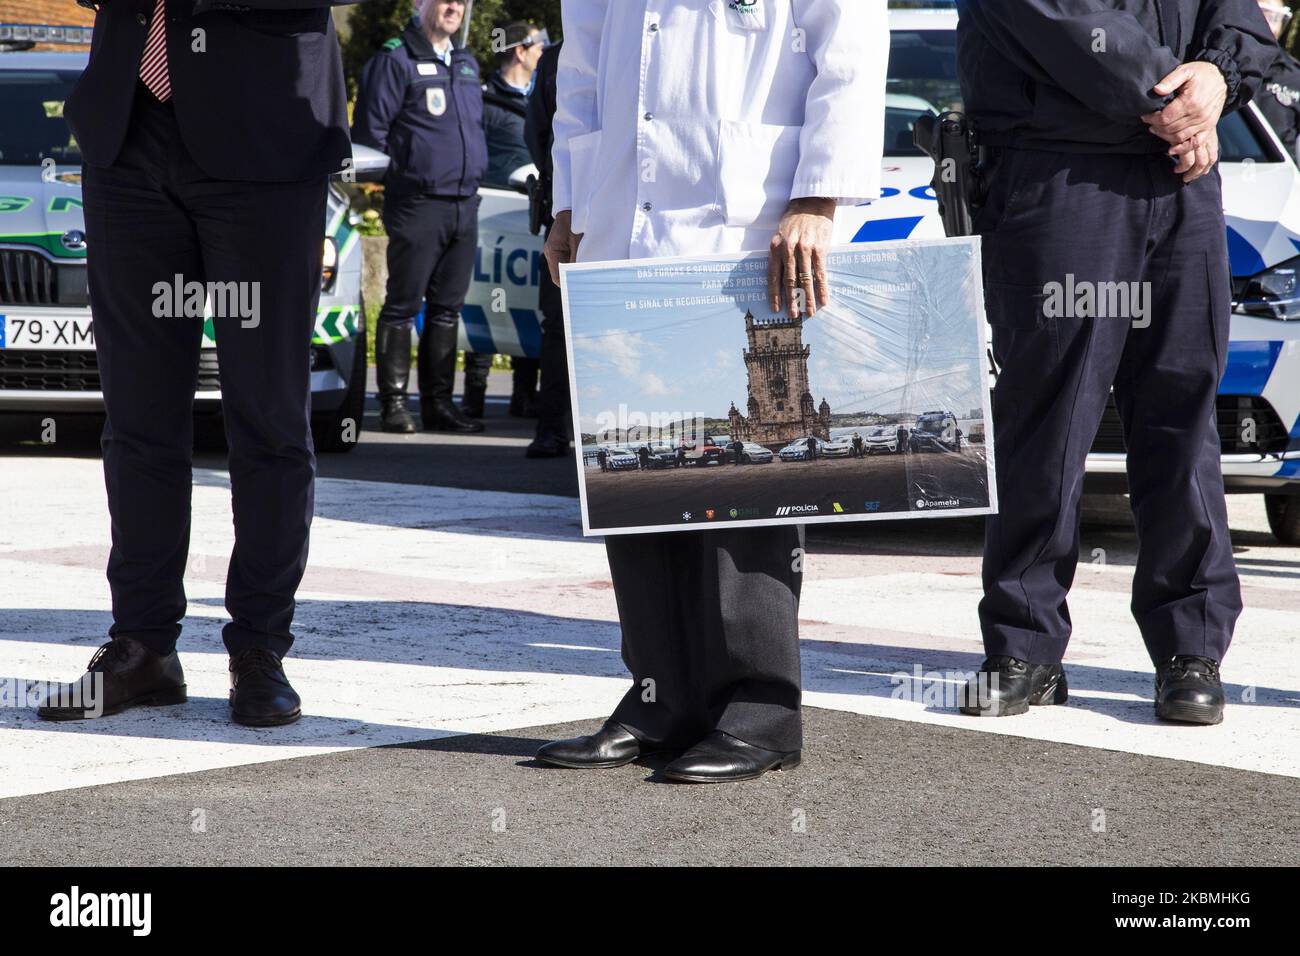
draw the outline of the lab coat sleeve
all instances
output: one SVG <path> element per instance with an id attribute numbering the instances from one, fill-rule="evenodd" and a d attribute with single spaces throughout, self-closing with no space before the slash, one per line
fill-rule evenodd
<path id="1" fill-rule="evenodd" d="M 1091 110 L 1115 121 L 1128 121 L 1166 106 L 1166 99 L 1155 94 L 1152 88 L 1179 65 L 1178 57 L 1167 47 L 1159 44 L 1130 13 L 1117 9 L 1113 0 L 958 0 L 959 17 L 972 19 L 988 41 L 1033 79 L 1049 79 Z"/>
<path id="2" fill-rule="evenodd" d="M 573 139 L 598 129 L 597 102 L 597 75 L 600 41 L 609 0 L 564 0 L 562 7 L 563 41 L 557 70 L 556 111 L 553 122 L 552 167 L 553 211 L 557 213 L 573 208 L 573 197 L 578 186 L 573 183 L 570 156 L 570 144 Z"/>
<path id="3" fill-rule="evenodd" d="M 790 198 L 817 197 L 836 198 L 841 205 L 852 205 L 878 198 L 883 152 L 886 83 L 890 44 L 887 3 L 857 0 L 793 0 L 795 42 L 803 42 L 817 74 L 808 91 L 800 143 L 800 157 Z"/>

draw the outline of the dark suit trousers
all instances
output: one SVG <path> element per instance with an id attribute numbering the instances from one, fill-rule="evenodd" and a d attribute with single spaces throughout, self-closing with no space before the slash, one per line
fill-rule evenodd
<path id="1" fill-rule="evenodd" d="M 295 183 L 245 183 L 211 179 L 195 164 L 182 143 L 171 107 L 158 103 L 140 87 L 125 144 L 113 166 L 83 168 L 90 297 L 107 417 L 102 442 L 113 541 L 107 570 L 114 612 L 113 636 L 131 636 L 162 652 L 175 646 L 186 607 L 183 578 L 190 542 L 192 414 L 203 319 L 181 315 L 164 303 L 158 316 L 156 283 L 233 282 L 259 301 L 257 315 L 245 318 L 226 308 L 214 319 L 232 487 L 235 543 L 227 574 L 225 643 L 232 653 L 256 645 L 282 654 L 290 648 L 294 595 L 306 565 L 316 463 L 309 430 L 309 347 L 319 295 L 326 183 L 322 177 Z"/>
<path id="2" fill-rule="evenodd" d="M 612 716 L 645 742 L 690 746 L 716 728 L 758 747 L 787 752 L 801 748 L 800 677 L 798 614 L 804 536 L 802 527 L 775 527 L 608 537 L 606 543 L 622 628 L 623 658 L 635 681 Z"/>

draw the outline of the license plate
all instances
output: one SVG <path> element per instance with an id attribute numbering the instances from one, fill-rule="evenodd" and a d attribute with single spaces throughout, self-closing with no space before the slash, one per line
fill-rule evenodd
<path id="1" fill-rule="evenodd" d="M 47 314 L 0 314 L 0 349 L 11 350 L 87 350 L 95 348 L 92 318 L 87 314 L 51 311 Z"/>

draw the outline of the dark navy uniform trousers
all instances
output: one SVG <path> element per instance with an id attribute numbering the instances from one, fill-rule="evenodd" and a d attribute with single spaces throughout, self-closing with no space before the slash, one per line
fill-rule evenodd
<path id="1" fill-rule="evenodd" d="M 1131 607 L 1154 663 L 1178 654 L 1223 659 L 1242 605 L 1227 523 L 1214 400 L 1225 365 L 1230 311 L 1230 282 L 1219 172 L 1185 185 L 1163 155 L 1080 154 L 1004 149 L 993 161 L 988 201 L 977 217 L 976 230 L 982 235 L 987 304 L 999 374 L 992 402 L 1000 511 L 987 525 L 980 617 L 986 652 L 1041 663 L 1061 662 L 1072 631 L 1067 598 L 1080 554 L 1079 511 L 1086 461 L 1112 386 L 1124 427 L 1129 485 L 1140 544 Z M 1086 301 L 1063 315 L 1051 300 L 1052 282 L 1080 290 L 1088 282 L 1109 299 L 1117 281 L 1147 297 L 1148 316 L 1087 317 Z"/>
<path id="2" fill-rule="evenodd" d="M 107 417 L 102 443 L 113 542 L 107 569 L 113 604 L 112 636 L 130 636 L 163 653 L 175 646 L 186 607 L 183 579 L 190 542 L 192 419 L 203 318 L 154 315 L 155 282 L 258 282 L 259 313 L 255 320 L 217 315 L 214 320 L 229 457 L 235 540 L 227 575 L 226 606 L 232 618 L 222 634 L 230 652 L 261 646 L 283 655 L 290 646 L 295 593 L 305 569 L 313 507 L 315 461 L 309 426 L 310 344 L 321 284 L 321 252 L 327 185 L 324 177 L 289 183 L 233 182 L 209 178 L 185 149 L 172 108 L 139 87 L 125 143 L 111 167 L 83 167 L 90 302 Z"/>
<path id="3" fill-rule="evenodd" d="M 425 323 L 445 327 L 456 327 L 471 282 L 477 246 L 477 214 L 481 198 L 475 194 L 462 198 L 419 195 L 392 196 L 387 200 L 384 212 L 385 229 L 388 235 L 388 281 L 386 298 L 379 317 L 380 322 L 399 326 L 411 323 L 423 305 Z"/>

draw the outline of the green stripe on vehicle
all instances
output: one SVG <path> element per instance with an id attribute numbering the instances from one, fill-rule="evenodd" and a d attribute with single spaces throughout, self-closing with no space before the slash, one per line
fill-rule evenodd
<path id="1" fill-rule="evenodd" d="M 30 245 L 41 249 L 58 258 L 79 259 L 84 259 L 86 255 L 86 249 L 74 250 L 67 249 L 61 242 L 64 231 L 32 234 L 16 234 L 12 235 L 0 234 L 0 244 L 9 245 Z"/>

